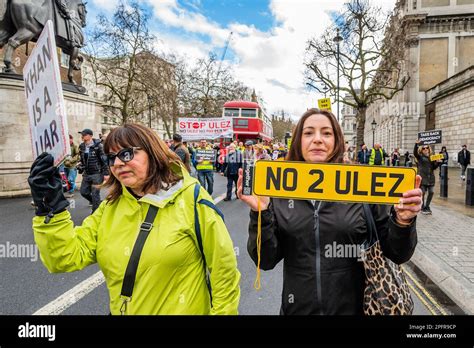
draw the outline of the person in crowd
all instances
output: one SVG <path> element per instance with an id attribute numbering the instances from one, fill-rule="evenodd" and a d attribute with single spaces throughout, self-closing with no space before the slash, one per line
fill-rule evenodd
<path id="1" fill-rule="evenodd" d="M 466 179 L 466 175 L 465 177 L 467 167 L 470 165 L 470 160 L 471 156 L 469 150 L 467 150 L 467 145 L 463 145 L 461 150 L 458 154 L 458 163 L 460 164 L 461 168 L 461 179 L 464 180 Z"/>
<path id="2" fill-rule="evenodd" d="M 211 196 L 213 192 L 214 180 L 214 171 L 213 173 L 214 168 L 213 161 L 205 159 L 199 156 L 198 151 L 196 155 L 196 160 L 197 164 L 196 167 L 198 175 L 198 179 L 202 187 L 204 187 Z M 198 150 L 212 150 L 212 147 L 208 146 L 206 140 L 202 139 L 197 149 Z"/>
<path id="3" fill-rule="evenodd" d="M 188 172 L 191 173 L 191 157 L 189 152 L 187 148 L 182 142 L 182 136 L 179 134 L 175 134 L 173 135 L 172 144 L 170 148 L 170 149 L 178 155 Z"/>
<path id="4" fill-rule="evenodd" d="M 281 158 L 281 154 L 279 149 L 279 145 L 278 144 L 274 144 L 273 147 L 273 151 L 271 157 L 272 160 L 277 160 L 277 159 Z"/>
<path id="5" fill-rule="evenodd" d="M 238 172 L 241 167 L 242 169 L 243 161 L 242 163 L 243 156 L 242 152 L 236 150 L 235 146 L 232 142 L 228 147 L 228 151 L 224 161 L 223 170 L 221 174 L 227 177 L 227 194 L 223 201 L 230 201 L 232 198 L 232 189 L 235 184 L 235 190 L 237 199 L 238 199 L 237 192 L 237 188 Z"/>
<path id="6" fill-rule="evenodd" d="M 418 174 L 422 177 L 421 188 L 423 193 L 422 204 L 422 214 L 427 214 L 431 215 L 432 213 L 430 208 L 430 204 L 434 194 L 435 178 L 434 170 L 438 168 L 441 162 L 442 161 L 431 161 L 430 157 L 432 153 L 431 147 L 429 145 L 425 145 L 419 146 L 420 140 L 417 140 L 415 144 L 414 151 L 414 155 L 417 160 L 417 168 Z"/>
<path id="7" fill-rule="evenodd" d="M 271 157 L 264 148 L 265 147 L 261 144 L 258 144 L 254 146 L 255 154 L 255 160 L 271 160 Z"/>
<path id="8" fill-rule="evenodd" d="M 238 194 L 240 199 L 250 207 L 249 237 L 247 246 L 251 259 L 264 270 L 271 270 L 283 259 L 283 288 L 280 313 L 284 315 L 343 315 L 363 315 L 365 276 L 363 263 L 356 257 L 346 257 L 336 258 L 328 256 L 325 252 L 328 246 L 349 244 L 360 245 L 367 239 L 367 222 L 362 204 L 304 200 L 294 200 L 264 197 L 248 196 L 242 194 L 242 170 L 239 171 Z M 417 243 L 416 218 L 421 208 L 421 191 L 419 187 L 421 179 L 418 175 L 416 179 L 416 188 L 404 193 L 399 205 L 391 206 L 374 204 L 369 207 L 375 221 L 379 238 L 384 255 L 397 264 L 405 263 L 411 258 Z M 343 163 L 344 139 L 341 127 L 333 114 L 326 110 L 310 109 L 302 115 L 293 133 L 293 142 L 286 160 L 310 163 Z M 257 244 L 259 213 L 259 205 L 261 212 L 261 242 L 259 255 Z"/>
<path id="9" fill-rule="evenodd" d="M 102 200 L 100 194 L 101 185 L 109 179 L 109 170 L 106 157 L 103 149 L 103 145 L 99 139 L 93 139 L 93 131 L 90 129 L 84 129 L 83 131 L 79 132 L 83 141 L 79 146 L 80 161 L 78 165 L 78 170 L 83 176 L 80 191 L 81 195 L 87 200 L 92 208 L 92 213 L 98 208 Z"/>
<path id="10" fill-rule="evenodd" d="M 65 174 L 69 183 L 70 188 L 66 194 L 67 198 L 71 198 L 74 196 L 74 192 L 76 188 L 77 171 L 76 167 L 80 159 L 79 148 L 74 142 L 73 136 L 69 133 L 69 140 L 70 144 L 71 154 L 67 156 L 64 162 L 64 166 Z"/>
<path id="11" fill-rule="evenodd" d="M 438 153 L 443 155 L 443 159 L 441 161 L 441 166 L 448 166 L 449 158 L 449 154 L 448 154 L 446 146 L 442 146 L 441 151 Z M 441 177 L 441 169 L 439 172 L 439 176 Z"/>
<path id="12" fill-rule="evenodd" d="M 399 149 L 397 148 L 395 148 L 390 157 L 391 157 L 391 160 L 392 166 L 398 166 L 400 162 L 400 157 Z"/>
<path id="13" fill-rule="evenodd" d="M 245 147 L 243 142 L 241 140 L 238 144 L 238 148 L 235 150 L 239 151 L 243 153 L 245 151 Z"/>
<path id="14" fill-rule="evenodd" d="M 34 236 L 44 265 L 51 273 L 74 272 L 97 263 L 105 278 L 110 300 L 110 311 L 112 315 L 184 315 L 237 314 L 240 296 L 240 277 L 232 241 L 220 213 L 213 203 L 210 196 L 185 169 L 177 155 L 169 150 L 166 144 L 149 128 L 135 124 L 127 124 L 112 130 L 105 142 L 104 148 L 112 175 L 107 184 L 110 190 L 106 199 L 93 214 L 85 219 L 81 225 L 75 225 L 67 208 L 69 202 L 63 197 L 58 171 L 53 166 L 54 157 L 45 153 L 39 156 L 33 164 L 28 181 L 37 207 L 33 223 Z"/>
<path id="15" fill-rule="evenodd" d="M 369 162 L 370 155 L 366 145 L 364 143 L 361 147 L 361 149 L 358 153 L 357 160 L 359 164 L 368 164 Z"/>
<path id="16" fill-rule="evenodd" d="M 376 143 L 372 149 L 371 152 L 369 159 L 369 165 L 384 165 L 385 158 L 389 156 L 387 154 L 385 151 L 381 146 L 380 144 Z"/>
<path id="17" fill-rule="evenodd" d="M 410 165 L 411 160 L 410 159 L 410 154 L 408 150 L 407 150 L 404 155 L 405 159 L 405 167 L 409 167 Z"/>
<path id="18" fill-rule="evenodd" d="M 250 140 L 247 140 L 245 143 L 245 149 L 243 153 L 243 159 L 246 160 L 254 160 L 255 156 L 255 152 L 253 148 L 254 143 Z"/>

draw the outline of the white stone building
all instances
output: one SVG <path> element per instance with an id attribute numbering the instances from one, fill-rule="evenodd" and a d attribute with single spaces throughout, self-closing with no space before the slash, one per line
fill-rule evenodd
<path id="1" fill-rule="evenodd" d="M 342 103 L 341 118 L 340 124 L 344 134 L 345 141 L 351 146 L 356 146 L 357 125 L 357 121 L 356 116 L 357 110 L 351 106 Z M 343 100 L 348 100 L 349 102 L 354 103 L 352 96 L 350 94 L 346 94 Z"/>
<path id="2" fill-rule="evenodd" d="M 404 90 L 399 92 L 391 101 L 378 101 L 367 108 L 364 136 L 371 145 L 372 135 L 372 129 L 371 124 L 374 119 L 377 124 L 375 135 L 375 142 L 380 142 L 387 152 L 398 146 L 402 153 L 407 150 L 412 152 L 418 132 L 431 129 L 445 125 L 438 117 L 436 125 L 428 119 L 425 106 L 427 102 L 427 91 L 466 69 L 474 64 L 474 0 L 398 0 L 391 22 L 398 35 L 403 35 L 406 43 L 405 56 L 400 58 L 404 63 L 404 73 L 409 76 L 410 80 Z M 469 118 L 459 118 L 459 126 L 468 126 Z M 469 110 L 474 112 L 474 105 L 468 105 Z M 474 139 L 474 132 L 467 136 Z M 453 152 L 454 148 L 447 150 Z"/>

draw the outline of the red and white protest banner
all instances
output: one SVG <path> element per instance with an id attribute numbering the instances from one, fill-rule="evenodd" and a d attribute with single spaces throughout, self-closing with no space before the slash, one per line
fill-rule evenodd
<path id="1" fill-rule="evenodd" d="M 206 139 L 231 138 L 233 134 L 232 118 L 219 117 L 221 118 L 178 118 L 178 133 L 182 136 L 184 141 Z"/>

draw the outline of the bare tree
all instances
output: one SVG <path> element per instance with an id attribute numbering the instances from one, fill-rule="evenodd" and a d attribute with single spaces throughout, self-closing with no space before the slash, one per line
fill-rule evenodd
<path id="1" fill-rule="evenodd" d="M 345 5 L 345 9 L 336 19 L 334 24 L 326 30 L 322 37 L 310 40 L 307 50 L 306 71 L 307 84 L 323 94 L 329 89 L 329 93 L 336 98 L 337 92 L 337 86 L 334 72 L 338 67 L 338 60 L 337 47 L 334 41 L 338 28 L 343 39 L 339 55 L 339 70 L 341 75 L 340 94 L 348 93 L 352 97 L 352 101 L 347 99 L 335 100 L 356 108 L 357 112 L 357 144 L 361 145 L 363 141 L 367 106 L 380 99 L 390 100 L 408 84 L 409 77 L 403 74 L 404 69 L 403 52 L 405 42 L 395 41 L 405 35 L 394 35 L 394 29 L 389 24 L 390 15 L 383 15 L 381 8 L 374 5 L 368 0 L 352 0 Z"/>
<path id="2" fill-rule="evenodd" d="M 155 38 L 149 32 L 148 26 L 149 16 L 137 2 L 121 3 L 118 7 L 111 22 L 103 15 L 98 16 L 98 23 L 91 34 L 90 44 L 88 48 L 93 72 L 98 86 L 106 90 L 104 103 L 106 103 L 104 109 L 118 118 L 121 124 L 130 121 L 137 121 L 148 109 L 146 94 L 143 81 L 144 76 L 143 71 L 147 70 L 148 65 L 153 63 L 152 45 Z"/>
<path id="3" fill-rule="evenodd" d="M 272 115 L 271 121 L 273 129 L 273 138 L 280 142 L 284 141 L 287 132 L 292 132 L 296 124 L 293 122 L 289 113 L 282 109 L 276 113 Z"/>
<path id="4" fill-rule="evenodd" d="M 190 71 L 186 79 L 187 84 L 182 91 L 182 99 L 185 105 L 186 110 L 190 112 L 190 116 L 205 117 L 214 117 L 222 115 L 223 104 L 228 101 L 239 99 L 246 99 L 250 97 L 250 89 L 246 87 L 240 82 L 235 79 L 230 68 L 221 65 L 214 55 L 210 55 L 208 59 L 200 59 L 194 67 Z"/>

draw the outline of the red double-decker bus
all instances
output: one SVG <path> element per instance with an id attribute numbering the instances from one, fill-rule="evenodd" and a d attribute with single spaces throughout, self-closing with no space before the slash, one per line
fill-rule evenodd
<path id="1" fill-rule="evenodd" d="M 233 126 L 234 140 L 240 141 L 244 142 L 248 140 L 252 140 L 256 143 L 261 142 L 271 142 L 273 138 L 273 131 L 271 121 L 269 117 L 265 113 L 258 103 L 245 101 L 231 101 L 224 104 L 223 113 L 223 117 L 233 117 Z"/>

